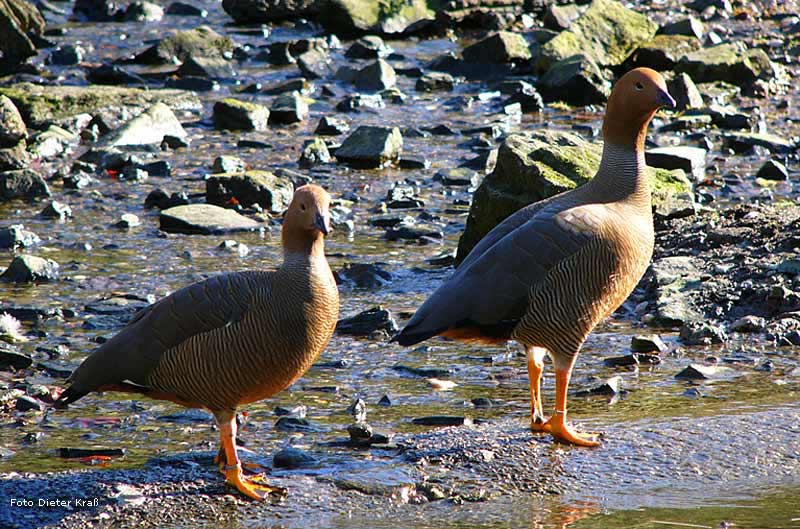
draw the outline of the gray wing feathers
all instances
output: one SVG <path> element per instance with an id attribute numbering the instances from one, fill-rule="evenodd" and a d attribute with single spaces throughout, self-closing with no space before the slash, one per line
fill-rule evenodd
<path id="1" fill-rule="evenodd" d="M 242 320 L 254 295 L 253 288 L 256 273 L 259 285 L 268 284 L 268 273 L 242 272 L 215 276 L 180 289 L 141 311 L 116 335 L 92 353 L 72 375 L 71 380 L 76 389 L 90 391 L 105 384 L 119 383 L 125 380 L 144 385 L 148 374 L 157 364 L 165 352 L 196 335 L 206 333 Z"/>

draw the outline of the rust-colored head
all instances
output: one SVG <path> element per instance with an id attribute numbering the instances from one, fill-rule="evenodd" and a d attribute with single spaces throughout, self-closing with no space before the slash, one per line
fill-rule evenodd
<path id="1" fill-rule="evenodd" d="M 284 216 L 282 235 L 284 247 L 288 249 L 299 250 L 304 249 L 311 250 L 311 245 L 315 240 L 320 240 L 332 230 L 329 208 L 331 197 L 322 187 L 312 184 L 307 184 L 296 189 L 291 202 Z"/>
<path id="2" fill-rule="evenodd" d="M 666 106 L 671 108 L 675 107 L 675 101 L 668 92 L 664 78 L 657 71 L 647 68 L 636 68 L 622 76 L 615 85 L 609 98 L 603 125 L 603 135 L 606 142 L 622 146 L 628 146 L 635 149 L 643 149 L 646 130 L 656 111 L 660 108 Z"/>

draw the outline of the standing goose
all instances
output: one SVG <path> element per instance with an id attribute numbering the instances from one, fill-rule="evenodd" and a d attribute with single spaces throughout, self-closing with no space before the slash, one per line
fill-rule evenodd
<path id="1" fill-rule="evenodd" d="M 308 369 L 328 343 L 335 329 L 339 307 L 338 291 L 324 253 L 324 236 L 330 232 L 329 195 L 319 186 L 307 185 L 297 189 L 284 218 L 282 233 L 284 261 L 274 272 L 251 271 L 221 274 L 183 288 L 137 313 L 128 325 L 84 360 L 69 378 L 70 385 L 57 400 L 57 405 L 64 406 L 93 391 L 116 391 L 142 394 L 151 398 L 171 401 L 187 407 L 206 408 L 212 412 L 220 428 L 221 446 L 218 460 L 226 481 L 251 498 L 264 500 L 270 492 L 284 492 L 244 477 L 236 449 L 236 407 L 272 396 L 293 383 Z"/>
<path id="2" fill-rule="evenodd" d="M 577 354 L 590 331 L 624 301 L 644 274 L 652 255 L 654 235 L 649 184 L 645 171 L 644 143 L 648 125 L 659 107 L 675 105 L 660 74 L 648 68 L 637 68 L 620 77 L 609 98 L 603 126 L 604 148 L 597 175 L 587 185 L 530 205 L 511 215 L 482 238 L 449 279 L 424 303 L 394 340 L 403 345 L 412 345 L 436 335 L 468 341 L 499 343 L 513 339 L 526 348 L 531 395 L 531 429 L 550 433 L 560 441 L 585 446 L 598 446 L 597 435 L 577 433 L 566 421 L 566 402 L 568 385 Z M 556 398 L 553 416 L 545 422 L 541 402 L 541 377 L 545 355 L 549 353 L 555 368 Z"/>

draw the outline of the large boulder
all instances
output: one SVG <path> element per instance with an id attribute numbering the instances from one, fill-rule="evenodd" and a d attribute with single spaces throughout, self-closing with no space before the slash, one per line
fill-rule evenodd
<path id="1" fill-rule="evenodd" d="M 290 179 L 280 177 L 268 171 L 261 171 L 253 170 L 240 173 L 226 173 L 210 175 L 206 181 L 206 201 L 211 204 L 222 206 L 240 205 L 246 207 L 256 204 L 271 212 L 278 213 L 285 211 L 291 201 L 293 194 L 293 185 Z"/>
<path id="2" fill-rule="evenodd" d="M 516 134 L 508 137 L 499 149 L 495 170 L 487 176 L 475 192 L 464 231 L 459 242 L 456 259 L 459 263 L 469 252 L 494 226 L 519 209 L 529 204 L 577 187 L 589 181 L 597 171 L 602 153 L 602 144 L 589 142 L 577 135 L 567 132 L 541 130 L 526 134 Z M 677 195 L 692 192 L 692 185 L 683 172 L 648 169 L 653 185 L 653 198 L 656 203 L 664 202 Z"/>
<path id="3" fill-rule="evenodd" d="M 612 86 L 607 72 L 599 67 L 596 63 L 584 55 L 576 55 L 557 62 L 540 78 L 538 87 L 543 97 L 548 101 L 562 101 L 574 105 L 582 105 L 601 104 L 605 102 L 610 94 Z"/>
<path id="4" fill-rule="evenodd" d="M 647 17 L 627 8 L 621 3 L 615 0 L 594 0 L 587 11 L 567 29 L 542 46 L 536 62 L 537 68 L 541 71 L 546 71 L 555 63 L 578 54 L 584 54 L 591 60 L 601 66 L 615 66 L 623 63 L 638 47 L 652 39 L 659 27 Z"/>
<path id="5" fill-rule="evenodd" d="M 387 33 L 402 33 L 409 25 L 422 20 L 434 18 L 434 12 L 429 8 L 427 0 L 410 0 L 406 2 L 377 2 L 373 0 L 328 0 L 321 3 L 319 21 L 326 31 L 344 36 L 352 36 L 370 32 Z"/>
<path id="6" fill-rule="evenodd" d="M 43 32 L 45 25 L 45 20 L 34 4 L 23 0 L 0 0 L 0 73 L 12 70 L 14 66 L 37 53 L 36 47 L 29 36 L 30 34 L 38 35 Z"/>
<path id="7" fill-rule="evenodd" d="M 186 138 L 188 134 L 169 107 L 163 103 L 158 102 L 120 127 L 112 133 L 103 141 L 102 145 L 111 147 L 130 146 L 141 146 L 161 143 L 165 136 L 171 136 L 179 138 Z"/>
<path id="8" fill-rule="evenodd" d="M 748 87 L 760 79 L 769 80 L 776 78 L 781 78 L 785 75 L 781 67 L 772 62 L 764 51 L 758 48 L 748 49 L 741 43 L 728 43 L 698 50 L 683 56 L 674 67 L 676 72 L 689 74 L 695 83 L 701 83 L 723 81 L 742 87 Z"/>
<path id="9" fill-rule="evenodd" d="M 222 0 L 222 7 L 234 20 L 238 24 L 245 24 L 268 23 L 302 17 L 314 17 L 319 11 L 319 0 Z"/>
<path id="10" fill-rule="evenodd" d="M 50 191 L 44 179 L 37 172 L 27 169 L 19 169 L 0 172 L 0 202 L 12 199 L 33 199 L 50 196 Z"/>
<path id="11" fill-rule="evenodd" d="M 208 26 L 200 26 L 192 30 L 180 31 L 163 39 L 153 46 L 138 54 L 135 58 L 136 62 L 147 64 L 167 64 L 175 61 L 184 62 L 190 57 L 217 58 L 228 58 L 237 45 L 228 37 L 218 33 Z"/>

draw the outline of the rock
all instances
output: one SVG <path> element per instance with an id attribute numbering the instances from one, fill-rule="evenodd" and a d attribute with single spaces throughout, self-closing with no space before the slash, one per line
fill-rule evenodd
<path id="1" fill-rule="evenodd" d="M 509 98 L 504 101 L 504 106 L 517 103 L 520 105 L 522 112 L 526 113 L 541 112 L 544 108 L 543 98 L 534 87 L 526 83 L 525 85 L 515 92 L 511 94 Z"/>
<path id="2" fill-rule="evenodd" d="M 625 7 L 622 3 L 612 0 L 593 0 L 586 12 L 567 29 L 542 46 L 536 62 L 537 68 L 544 72 L 548 70 L 556 63 L 578 54 L 584 54 L 591 61 L 600 66 L 614 66 L 622 64 L 637 48 L 654 37 L 658 26 L 645 16 Z"/>
<path id="3" fill-rule="evenodd" d="M 334 136 L 344 134 L 350 130 L 349 124 L 343 119 L 333 116 L 323 116 L 320 120 L 314 132 L 314 134 L 326 136 Z"/>
<path id="4" fill-rule="evenodd" d="M 350 424 L 347 429 L 351 442 L 357 444 L 364 444 L 369 442 L 373 435 L 373 430 L 366 422 L 363 421 Z"/>
<path id="5" fill-rule="evenodd" d="M 381 167 L 399 158 L 403 147 L 403 140 L 400 130 L 396 127 L 360 126 L 341 145 L 334 154 L 339 161 L 358 167 Z"/>
<path id="6" fill-rule="evenodd" d="M 768 78 L 775 75 L 775 67 L 762 49 L 742 49 L 744 46 L 728 43 L 697 50 L 682 57 L 675 66 L 676 73 L 687 73 L 696 83 L 703 83 L 717 81 L 722 81 L 742 87 L 748 87 L 760 78 Z"/>
<path id="7" fill-rule="evenodd" d="M 331 0 L 321 3 L 320 9 L 319 20 L 327 32 L 347 37 L 374 31 L 385 33 L 401 33 L 413 23 L 426 19 L 431 19 L 435 16 L 424 0 L 410 0 L 406 2 L 399 2 L 382 4 L 369 0 Z"/>
<path id="8" fill-rule="evenodd" d="M 178 69 L 175 74 L 181 77 L 199 77 L 203 81 L 207 81 L 210 79 L 229 79 L 237 75 L 232 63 L 228 60 L 218 57 L 199 57 L 189 56 Z"/>
<path id="9" fill-rule="evenodd" d="M 68 218 L 72 217 L 72 211 L 70 205 L 54 200 L 53 200 L 39 213 L 42 218 L 59 220 L 63 222 Z"/>
<path id="10" fill-rule="evenodd" d="M 669 348 L 658 335 L 635 335 L 631 341 L 631 351 L 638 353 L 652 353 L 650 352 L 664 353 L 668 352 Z"/>
<path id="11" fill-rule="evenodd" d="M 100 143 L 100 147 L 123 147 L 151 145 L 161 143 L 167 135 L 185 139 L 188 135 L 170 108 L 163 103 L 158 102 L 111 133 Z"/>
<path id="12" fill-rule="evenodd" d="M 158 64 L 181 63 L 185 61 L 190 57 L 219 58 L 229 58 L 236 46 L 231 39 L 218 33 L 208 26 L 200 26 L 191 30 L 179 31 L 172 35 L 161 40 L 153 46 L 138 54 L 132 61 L 145 64 Z"/>
<path id="13" fill-rule="evenodd" d="M 641 45 L 631 57 L 630 64 L 634 67 L 648 67 L 660 71 L 671 70 L 682 57 L 701 48 L 701 41 L 693 37 L 678 35 L 668 35 L 662 34 L 656 36 L 651 40 Z"/>
<path id="14" fill-rule="evenodd" d="M 522 61 L 527 61 L 531 59 L 531 53 L 527 42 L 523 36 L 517 33 L 505 31 L 499 31 L 469 46 L 462 51 L 463 58 L 468 62 L 477 63 L 508 63 Z"/>
<path id="15" fill-rule="evenodd" d="M 45 20 L 40 12 L 33 3 L 22 0 L 1 0 L 0 5 L 0 75 L 13 72 L 14 67 L 28 58 L 37 54 L 36 46 L 31 38 L 42 34 L 45 27 Z"/>
<path id="16" fill-rule="evenodd" d="M 762 147 L 773 153 L 787 154 L 792 152 L 798 147 L 793 143 L 773 134 L 765 133 L 741 132 L 729 132 L 723 134 L 723 142 L 724 148 L 730 149 L 737 153 L 743 153 L 749 151 L 755 147 Z"/>
<path id="17" fill-rule="evenodd" d="M 32 138 L 32 144 L 28 149 L 35 158 L 54 158 L 70 150 L 74 144 L 78 142 L 79 138 L 77 135 L 55 125 L 50 125 L 46 129 L 35 134 Z"/>
<path id="18" fill-rule="evenodd" d="M 382 59 L 378 59 L 364 67 L 355 74 L 353 78 L 353 82 L 359 90 L 380 91 L 394 87 L 396 83 L 396 74 L 393 68 L 387 62 Z"/>
<path id="19" fill-rule="evenodd" d="M 466 186 L 475 187 L 481 182 L 481 175 L 475 171 L 465 168 L 453 168 L 451 169 L 443 169 L 434 174 L 433 180 L 441 183 L 446 186 Z"/>
<path id="20" fill-rule="evenodd" d="M 319 79 L 329 77 L 331 72 L 330 57 L 326 50 L 316 49 L 311 49 L 297 56 L 296 62 L 299 69 L 303 76 L 309 79 Z"/>
<path id="21" fill-rule="evenodd" d="M 291 181 L 287 178 L 277 176 L 269 171 L 252 170 L 241 173 L 213 174 L 206 181 L 206 201 L 210 204 L 222 206 L 240 205 L 244 207 L 250 207 L 257 203 L 263 209 L 276 213 L 282 213 L 288 206 L 292 198 L 294 189 Z"/>
<path id="22" fill-rule="evenodd" d="M 603 104 L 611 92 L 611 83 L 606 73 L 599 68 L 597 64 L 585 55 L 578 54 L 554 63 L 540 79 L 538 86 L 543 96 L 549 101 L 562 101 L 575 105 Z"/>
<path id="23" fill-rule="evenodd" d="M 668 90 L 676 102 L 676 110 L 683 110 L 695 108 L 702 108 L 704 104 L 702 97 L 691 77 L 685 73 L 681 73 L 676 75 L 671 79 L 667 81 Z"/>
<path id="24" fill-rule="evenodd" d="M 26 148 L 27 146 L 25 141 L 21 141 L 14 146 L 9 148 L 0 148 L 0 172 L 9 171 L 13 171 L 27 168 L 31 162 L 31 156 Z"/>
<path id="25" fill-rule="evenodd" d="M 171 110 L 199 110 L 201 106 L 199 98 L 194 94 L 179 90 L 145 89 L 110 86 L 84 86 L 36 85 L 28 83 L 21 83 L 8 86 L 0 86 L 0 94 L 4 94 L 12 100 L 29 126 L 45 127 L 54 121 L 82 114 L 98 115 L 103 111 L 114 110 L 120 114 L 133 112 L 146 109 L 158 102 L 165 103 Z"/>
<path id="26" fill-rule="evenodd" d="M 67 66 L 76 65 L 83 61 L 86 51 L 83 47 L 74 45 L 66 45 L 54 48 L 50 53 L 46 61 L 47 64 L 62 66 Z"/>
<path id="27" fill-rule="evenodd" d="M 374 59 L 386 57 L 392 53 L 393 49 L 385 43 L 381 37 L 373 35 L 368 35 L 356 40 L 348 49 L 344 56 L 353 59 Z"/>
<path id="28" fill-rule="evenodd" d="M 306 141 L 303 146 L 301 156 L 298 162 L 300 167 L 310 167 L 315 165 L 328 163 L 331 162 L 331 156 L 326 145 L 325 141 L 320 138 L 314 138 L 314 139 Z"/>
<path id="29" fill-rule="evenodd" d="M 378 109 L 385 108 L 385 104 L 380 94 L 357 94 L 348 95 L 336 105 L 336 110 L 343 112 L 351 112 L 358 111 L 362 108 Z"/>
<path id="30" fill-rule="evenodd" d="M 30 255 L 19 255 L 14 258 L 0 277 L 0 281 L 17 283 L 46 282 L 57 280 L 59 265 L 55 261 Z"/>
<path id="31" fill-rule="evenodd" d="M 389 311 L 380 306 L 377 306 L 360 313 L 354 316 L 342 319 L 337 324 L 336 331 L 340 334 L 360 336 L 368 336 L 374 333 L 379 333 L 387 335 L 394 335 L 399 329 L 395 320 Z"/>
<path id="32" fill-rule="evenodd" d="M 261 105 L 249 102 L 241 101 L 231 98 L 227 98 L 215 103 L 213 109 L 213 117 L 216 129 L 239 130 L 247 130 L 262 131 L 267 130 L 268 124 L 270 117 L 270 110 Z"/>
<path id="33" fill-rule="evenodd" d="M 711 118 L 713 124 L 720 128 L 727 129 L 749 129 L 758 127 L 758 114 L 739 112 L 732 106 L 724 107 L 712 104 L 705 110 Z"/>
<path id="34" fill-rule="evenodd" d="M 632 354 L 616 357 L 612 357 L 604 359 L 603 364 L 608 367 L 625 367 L 643 365 L 656 365 L 662 362 L 659 355 L 646 353 L 634 353 Z"/>
<path id="35" fill-rule="evenodd" d="M 680 169 L 691 175 L 694 182 L 702 182 L 705 178 L 706 160 L 707 150 L 695 147 L 678 146 L 680 147 L 665 147 L 649 149 L 645 152 L 645 157 L 647 165 L 658 168 L 671 170 L 676 169 Z"/>
<path id="36" fill-rule="evenodd" d="M 72 18 L 79 21 L 88 22 L 106 22 L 115 20 L 119 10 L 116 2 L 109 0 L 76 0 L 73 6 Z"/>
<path id="37" fill-rule="evenodd" d="M 721 327 L 705 322 L 696 322 L 685 322 L 681 328 L 679 338 L 685 345 L 707 345 L 723 343 L 728 338 Z"/>
<path id="38" fill-rule="evenodd" d="M 581 185 L 594 176 L 599 165 L 602 146 L 598 143 L 591 143 L 573 133 L 548 130 L 541 130 L 530 133 L 510 135 L 499 148 L 496 167 L 483 181 L 475 192 L 464 232 L 459 240 L 457 261 L 462 261 L 475 244 L 490 230 L 509 215 L 527 205 Z M 653 180 L 654 202 L 658 204 L 665 202 L 668 198 L 681 193 L 692 193 L 691 184 L 682 173 L 648 169 Z"/>
<path id="39" fill-rule="evenodd" d="M 410 223 L 404 221 L 398 225 L 388 228 L 385 233 L 385 238 L 391 241 L 406 240 L 415 241 L 421 244 L 426 244 L 432 240 L 440 240 L 444 236 L 441 230 L 424 224 Z"/>
<path id="40" fill-rule="evenodd" d="M 35 171 L 28 169 L 13 170 L 0 172 L 0 202 L 4 200 L 17 199 L 23 198 L 29 200 L 41 197 L 47 197 L 51 195 L 49 188 L 43 178 Z"/>
<path id="41" fill-rule="evenodd" d="M 290 19 L 314 17 L 319 13 L 319 3 L 315 0 L 223 0 L 222 6 L 226 13 L 232 17 L 237 24 L 245 24 L 249 25 L 263 23 L 271 23 Z"/>
<path id="42" fill-rule="evenodd" d="M 789 175 L 787 168 L 783 164 L 776 160 L 767 160 L 759 169 L 756 175 L 757 178 L 763 178 L 769 180 L 787 180 Z"/>
<path id="43" fill-rule="evenodd" d="M 157 188 L 150 192 L 146 197 L 144 205 L 146 209 L 149 209 L 155 207 L 159 209 L 166 209 L 181 205 L 185 205 L 189 203 L 188 198 L 185 193 L 173 193 L 171 196 L 161 189 Z"/>
<path id="44" fill-rule="evenodd" d="M 140 226 L 141 224 L 139 217 L 134 214 L 129 213 L 121 214 L 120 220 L 114 223 L 114 227 L 120 229 L 128 229 Z"/>
<path id="45" fill-rule="evenodd" d="M 387 192 L 386 198 L 387 208 L 393 209 L 420 208 L 424 206 L 424 202 L 418 198 L 417 192 L 413 186 L 403 184 L 397 181 Z"/>
<path id="46" fill-rule="evenodd" d="M 733 374 L 733 370 L 730 368 L 722 366 L 712 366 L 695 363 L 691 364 L 674 376 L 678 379 L 697 380 L 703 380 L 725 378 Z"/>
<path id="47" fill-rule="evenodd" d="M 730 326 L 731 331 L 743 333 L 762 332 L 766 329 L 766 320 L 761 317 L 750 315 L 735 320 Z"/>
<path id="48" fill-rule="evenodd" d="M 151 2 L 143 1 L 135 1 L 130 3 L 125 11 L 123 18 L 124 21 L 133 22 L 157 22 L 163 19 L 164 15 L 164 9 L 160 6 Z"/>
<path id="49" fill-rule="evenodd" d="M 455 84 L 455 80 L 452 75 L 442 72 L 433 72 L 425 74 L 416 81 L 415 90 L 422 92 L 445 91 L 452 91 Z"/>
<path id="50" fill-rule="evenodd" d="M 701 312 L 693 305 L 692 294 L 702 286 L 701 273 L 695 258 L 684 256 L 674 256 L 657 259 L 652 263 L 650 271 L 652 279 L 652 285 L 655 289 L 656 314 L 652 323 L 669 327 L 678 327 L 688 322 L 698 322 L 704 320 Z"/>
<path id="51" fill-rule="evenodd" d="M 6 350 L 4 347 L 0 349 L 0 371 L 9 371 L 13 369 L 17 371 L 29 368 L 32 364 L 32 359 L 27 355 L 11 350 Z"/>
<path id="52" fill-rule="evenodd" d="M 312 432 L 319 431 L 320 428 L 307 419 L 302 417 L 284 416 L 278 419 L 273 427 L 281 431 L 292 432 L 298 431 L 303 432 Z"/>
<path id="53" fill-rule="evenodd" d="M 17 398 L 15 405 L 15 409 L 22 412 L 31 411 L 42 411 L 43 407 L 41 402 L 36 399 L 32 397 L 26 396 L 21 396 Z"/>
<path id="54" fill-rule="evenodd" d="M 289 94 L 284 94 L 276 98 L 270 108 L 270 123 L 290 124 L 304 121 L 309 116 L 309 107 L 303 96 L 296 91 Z"/>
<path id="55" fill-rule="evenodd" d="M 697 39 L 702 42 L 704 40 L 705 32 L 705 28 L 702 22 L 694 17 L 690 16 L 678 21 L 662 26 L 657 33 L 667 35 L 682 35 L 695 37 Z"/>
<path id="56" fill-rule="evenodd" d="M 290 447 L 286 447 L 275 453 L 273 456 L 272 464 L 274 468 L 296 469 L 316 464 L 317 460 L 308 453 L 298 449 Z"/>
<path id="57" fill-rule="evenodd" d="M 299 78 L 295 79 L 291 79 L 283 82 L 279 82 L 266 87 L 260 88 L 250 93 L 258 93 L 268 95 L 279 95 L 296 91 L 304 95 L 310 94 L 313 90 L 313 85 L 304 78 Z M 241 91 L 244 92 L 250 92 L 247 88 Z M 260 84 L 250 85 L 253 86 L 260 86 Z"/>
<path id="58" fill-rule="evenodd" d="M 162 210 L 159 216 L 160 229 L 165 232 L 208 235 L 213 234 L 222 234 L 241 231 L 252 231 L 260 229 L 262 225 L 229 209 L 209 204 L 189 204 Z"/>
<path id="59" fill-rule="evenodd" d="M 0 228 L 0 249 L 9 249 L 14 250 L 33 246 L 41 242 L 39 237 L 34 233 L 24 229 L 23 224 L 15 224 L 8 227 Z"/>
<path id="60" fill-rule="evenodd" d="M 58 449 L 58 453 L 59 457 L 67 459 L 78 459 L 96 457 L 103 457 L 107 458 L 118 457 L 122 457 L 125 453 L 125 449 L 113 448 L 75 448 L 63 447 Z"/>
<path id="61" fill-rule="evenodd" d="M 563 5 L 549 4 L 545 12 L 542 21 L 544 28 L 559 32 L 563 30 L 569 29 L 573 22 L 579 18 L 585 10 L 585 6 L 579 6 L 575 4 L 569 4 Z"/>
<path id="62" fill-rule="evenodd" d="M 474 423 L 470 418 L 461 416 L 426 416 L 412 419 L 412 424 L 427 426 L 470 426 Z"/>
<path id="63" fill-rule="evenodd" d="M 357 288 L 370 289 L 375 289 L 381 287 L 392 280 L 392 275 L 377 264 L 367 263 L 346 263 L 343 268 L 336 273 L 339 280 L 351 283 Z"/>
<path id="64" fill-rule="evenodd" d="M 579 397 L 586 396 L 596 396 L 601 395 L 612 396 L 620 394 L 622 391 L 622 377 L 618 375 L 609 378 L 593 387 L 589 389 L 580 390 L 575 392 L 575 395 Z"/>
<path id="65" fill-rule="evenodd" d="M 10 99 L 4 95 L 0 95 L 0 148 L 6 148 L 13 147 L 28 138 L 27 128 L 19 111 Z"/>
<path id="66" fill-rule="evenodd" d="M 244 161 L 238 157 L 222 155 L 215 158 L 212 167 L 212 173 L 241 173 L 245 171 L 246 166 Z"/>
<path id="67" fill-rule="evenodd" d="M 177 412 L 158 416 L 156 420 L 177 424 L 205 424 L 213 420 L 213 416 L 207 411 L 200 409 L 187 409 Z"/>

